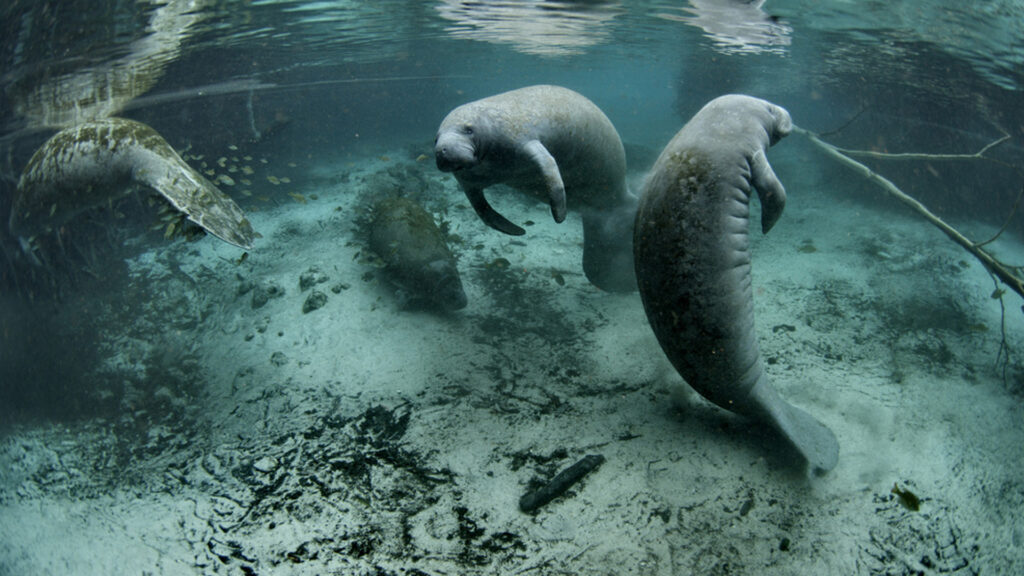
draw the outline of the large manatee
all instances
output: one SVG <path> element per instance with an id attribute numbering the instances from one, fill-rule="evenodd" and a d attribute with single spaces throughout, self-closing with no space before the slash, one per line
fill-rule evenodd
<path id="1" fill-rule="evenodd" d="M 634 251 L 638 287 L 650 323 L 666 355 L 686 382 L 704 397 L 719 406 L 770 426 L 790 443 L 816 473 L 824 473 L 836 466 L 839 446 L 833 433 L 816 419 L 782 399 L 770 383 L 763 366 L 754 327 L 748 223 L 750 195 L 756 191 L 761 202 L 761 230 L 767 233 L 782 214 L 786 192 L 766 160 L 765 150 L 789 133 L 793 125 L 787 110 L 766 101 L 743 95 L 726 95 L 709 102 L 676 134 L 657 160 L 642 190 L 635 228 Z"/>

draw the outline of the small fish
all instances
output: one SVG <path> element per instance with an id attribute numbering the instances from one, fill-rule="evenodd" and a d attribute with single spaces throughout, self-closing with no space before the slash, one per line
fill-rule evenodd
<path id="1" fill-rule="evenodd" d="M 428 156 L 424 154 L 420 154 L 415 160 L 417 162 L 421 162 L 428 159 Z"/>
<path id="2" fill-rule="evenodd" d="M 239 265 L 243 263 L 248 259 L 249 253 L 247 252 L 243 252 L 242 254 L 235 262 L 236 265 Z"/>
<path id="3" fill-rule="evenodd" d="M 259 162 L 263 164 L 267 164 L 268 162 L 268 160 L 264 158 L 260 158 L 259 161 Z"/>
<path id="4" fill-rule="evenodd" d="M 293 168 L 297 167 L 297 166 L 294 162 L 290 162 L 286 164 L 288 165 L 286 166 Z"/>
<path id="5" fill-rule="evenodd" d="M 390 161 L 390 159 L 389 157 L 385 155 L 382 155 L 378 157 L 381 161 L 386 162 Z"/>
<path id="6" fill-rule="evenodd" d="M 226 165 L 227 159 L 226 157 L 221 157 L 217 159 L 217 164 L 222 168 Z"/>
<path id="7" fill-rule="evenodd" d="M 565 280 L 562 274 L 557 270 L 551 270 L 551 276 L 559 286 L 565 286 Z"/>
<path id="8" fill-rule="evenodd" d="M 228 149 L 233 151 L 237 151 L 238 149 L 239 148 L 235 145 L 231 144 L 232 145 L 228 145 Z"/>
<path id="9" fill-rule="evenodd" d="M 898 485 L 894 483 L 891 493 L 896 495 L 901 505 L 908 510 L 915 512 L 920 510 L 920 498 L 908 489 L 900 489 Z"/>
<path id="10" fill-rule="evenodd" d="M 510 261 L 503 257 L 500 257 L 487 264 L 487 267 L 497 269 L 508 269 L 511 265 Z"/>
<path id="11" fill-rule="evenodd" d="M 253 169 L 249 166 L 246 165 L 241 168 L 243 174 L 247 175 L 251 175 L 254 173 Z"/>
<path id="12" fill-rule="evenodd" d="M 301 204 L 306 204 L 307 200 L 305 196 L 299 193 L 291 192 L 287 194 L 297 202 Z"/>
<path id="13" fill-rule="evenodd" d="M 267 175 L 267 180 L 271 183 L 275 185 L 278 185 L 282 182 L 276 177 L 271 175 Z"/>
<path id="14" fill-rule="evenodd" d="M 247 155 L 245 156 L 243 156 L 243 160 L 247 161 L 252 161 L 253 158 L 251 156 Z"/>
<path id="15" fill-rule="evenodd" d="M 231 177 L 226 174 L 222 174 L 218 176 L 216 181 L 225 185 L 230 186 L 235 186 L 235 181 Z"/>
<path id="16" fill-rule="evenodd" d="M 286 177 L 282 177 L 279 179 L 281 183 L 291 183 L 291 182 L 290 178 Z"/>

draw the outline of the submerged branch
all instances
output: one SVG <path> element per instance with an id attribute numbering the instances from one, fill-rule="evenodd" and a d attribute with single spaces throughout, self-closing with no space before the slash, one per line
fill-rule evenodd
<path id="1" fill-rule="evenodd" d="M 985 152 L 998 145 L 1010 139 L 1010 135 L 1005 134 L 1000 138 L 990 143 L 977 152 L 970 154 L 943 154 L 921 153 L 889 153 L 867 150 L 853 150 L 841 148 L 829 144 L 830 147 L 843 154 L 849 156 L 855 156 L 895 160 L 971 160 L 978 159 L 993 160 L 984 156 Z M 803 133 L 810 134 L 802 129 L 797 129 Z"/>
<path id="2" fill-rule="evenodd" d="M 938 228 L 951 239 L 970 253 L 985 266 L 987 270 L 1024 299 L 1024 279 L 1016 275 L 1016 270 L 998 260 L 978 243 L 973 242 L 930 211 L 921 203 L 901 190 L 892 182 L 849 156 L 852 151 L 846 151 L 820 139 L 813 133 L 794 125 L 794 131 L 801 134 L 838 161 L 879 185 L 889 194 L 912 209 Z M 982 158 L 982 154 L 993 146 L 1006 140 L 1010 136 L 1005 136 L 972 155 L 942 155 L 919 154 L 897 155 L 901 158 L 915 157 L 921 159 L 951 159 Z"/>
<path id="3" fill-rule="evenodd" d="M 1024 197 L 1024 186 L 1023 184 L 1021 190 L 1018 194 L 1012 208 L 1000 229 L 989 239 L 975 244 L 980 247 L 991 243 L 998 239 L 1009 226 L 1020 204 L 1022 197 Z M 1018 269 L 1021 267 L 1015 267 Z"/>

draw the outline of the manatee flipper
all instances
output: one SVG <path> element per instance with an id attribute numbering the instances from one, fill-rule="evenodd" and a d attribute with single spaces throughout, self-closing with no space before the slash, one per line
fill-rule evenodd
<path id="1" fill-rule="evenodd" d="M 784 400 L 768 382 L 766 376 L 762 376 L 743 401 L 743 410 L 746 415 L 769 425 L 778 433 L 803 457 L 811 471 L 818 475 L 822 475 L 832 470 L 838 462 L 839 447 L 837 439 L 831 430 L 809 414 Z"/>
<path id="2" fill-rule="evenodd" d="M 750 161 L 751 175 L 751 184 L 757 191 L 762 210 L 762 233 L 767 233 L 774 225 L 782 215 L 786 200 L 785 190 L 769 163 L 763 150 L 758 150 L 752 156 Z"/>
<path id="3" fill-rule="evenodd" d="M 470 188 L 466 187 L 464 190 L 465 194 L 475 211 L 484 223 L 493 228 L 506 234 L 517 236 L 524 235 L 525 230 L 511 222 L 496 211 L 491 207 L 485 197 L 481 188 Z"/>
<path id="4" fill-rule="evenodd" d="M 162 164 L 154 158 L 151 163 L 152 169 L 136 170 L 136 178 L 158 192 L 177 210 L 198 226 L 219 239 L 246 250 L 250 250 L 256 234 L 240 207 L 176 154 L 172 157 L 165 149 Z"/>
<path id="5" fill-rule="evenodd" d="M 557 163 L 554 158 L 539 140 L 531 140 L 524 145 L 524 150 L 542 173 L 548 194 L 548 198 L 554 220 L 558 223 L 563 222 L 566 216 L 566 199 L 564 185 Z"/>

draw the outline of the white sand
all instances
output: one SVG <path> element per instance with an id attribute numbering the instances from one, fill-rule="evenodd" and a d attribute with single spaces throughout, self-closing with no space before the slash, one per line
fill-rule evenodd
<path id="1" fill-rule="evenodd" d="M 132 383 L 120 417 L 19 427 L 0 444 L 0 574 L 821 574 L 1007 574 L 1024 572 L 1024 410 L 1021 403 L 1019 298 L 1007 293 L 1007 333 L 1013 355 L 1006 383 L 997 365 L 1001 322 L 992 282 L 982 267 L 928 225 L 908 214 L 869 209 L 872 190 L 851 175 L 849 186 L 808 169 L 830 162 L 794 138 L 770 156 L 791 197 L 786 213 L 769 236 L 753 239 L 757 331 L 770 375 L 781 394 L 833 428 L 841 444 L 840 466 L 822 479 L 793 470 L 759 430 L 706 403 L 686 388 L 659 350 L 636 295 L 608 295 L 591 288 L 580 272 L 580 224 L 575 215 L 556 226 L 544 206 L 489 193 L 493 204 L 514 222 L 534 221 L 523 238 L 506 237 L 480 224 L 450 177 L 399 149 L 382 160 L 314 167 L 320 181 L 293 190 L 319 198 L 300 204 L 273 190 L 282 205 L 251 213 L 262 238 L 246 262 L 234 264 L 241 252 L 214 239 L 162 245 L 130 262 L 140 311 L 100 335 L 108 351 L 103 378 L 123 380 L 161 361 L 166 382 Z M 351 222 L 356 196 L 380 181 L 374 172 L 403 165 L 441 193 L 453 231 L 465 240 L 456 247 L 470 305 L 449 315 L 403 310 L 375 269 L 359 259 Z M 527 516 L 516 505 L 533 477 L 548 477 L 589 453 L 603 453 L 607 461 L 564 497 Z M 328 280 L 316 286 L 329 297 L 325 307 L 303 315 L 299 276 L 315 265 Z M 285 293 L 256 310 L 242 282 L 279 285 Z M 895 482 L 921 497 L 920 512 L 910 512 L 889 492 Z M 1007 260 L 1024 261 L 1024 250 L 1007 238 L 996 248 Z"/>

